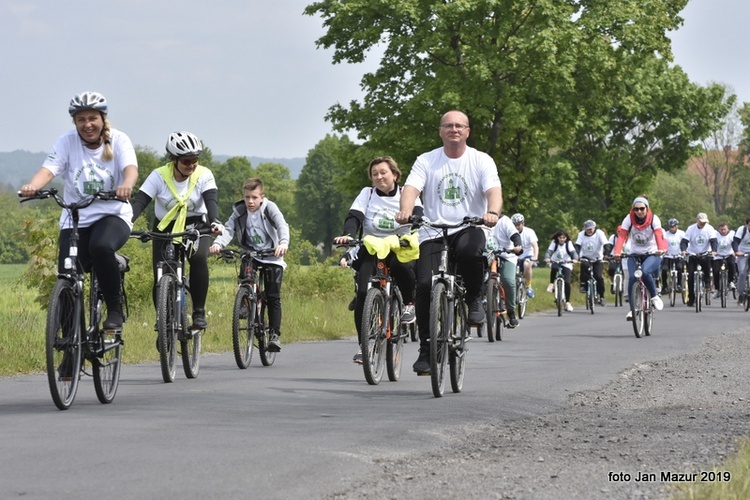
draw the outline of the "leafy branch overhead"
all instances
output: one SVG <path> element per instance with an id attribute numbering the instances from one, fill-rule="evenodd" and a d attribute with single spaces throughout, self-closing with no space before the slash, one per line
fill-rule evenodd
<path id="1" fill-rule="evenodd" d="M 318 46 L 333 50 L 333 63 L 359 63 L 369 56 L 381 56 L 377 70 L 362 77 L 363 100 L 332 104 L 327 116 L 337 131 L 356 130 L 369 147 L 387 151 L 406 167 L 419 153 L 436 147 L 439 115 L 450 109 L 461 109 L 469 115 L 472 124 L 471 145 L 494 156 L 503 180 L 506 212 L 539 206 L 549 196 L 538 182 L 541 167 L 552 156 L 570 164 L 577 177 L 576 190 L 586 209 L 604 213 L 609 224 L 620 218 L 635 193 L 648 188 L 659 170 L 674 170 L 683 166 L 693 150 L 691 144 L 709 134 L 726 112 L 722 86 L 703 88 L 690 82 L 682 69 L 670 64 L 672 57 L 668 32 L 681 26 L 679 14 L 688 0 L 620 0 L 614 3 L 589 0 L 401 0 L 324 0 L 310 4 L 304 13 L 323 17 L 326 32 L 317 42 Z M 624 191 L 618 184 L 624 182 L 632 188 Z"/>

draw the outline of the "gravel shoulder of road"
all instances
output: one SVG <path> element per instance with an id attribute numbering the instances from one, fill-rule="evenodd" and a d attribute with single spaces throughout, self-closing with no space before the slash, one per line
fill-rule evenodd
<path id="1" fill-rule="evenodd" d="M 648 498 L 668 498 L 680 481 L 664 481 L 663 472 L 684 475 L 670 477 L 677 480 L 719 467 L 728 456 L 737 451 L 741 438 L 750 432 L 750 331 L 723 332 L 705 341 L 695 354 L 638 364 L 619 374 L 618 378 L 600 389 L 572 394 L 565 405 L 541 417 L 473 424 L 445 430 L 439 446 L 426 454 L 404 457 L 373 456 L 372 461 L 380 470 L 327 498 L 467 498 L 471 499 Z"/>

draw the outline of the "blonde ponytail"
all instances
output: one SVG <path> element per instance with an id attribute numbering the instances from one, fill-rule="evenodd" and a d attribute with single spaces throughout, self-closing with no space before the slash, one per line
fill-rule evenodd
<path id="1" fill-rule="evenodd" d="M 110 125 L 106 115 L 103 115 L 104 126 L 103 129 L 103 133 L 104 151 L 102 156 L 103 160 L 108 161 L 112 160 L 114 157 L 113 149 L 112 148 L 110 138 Z"/>

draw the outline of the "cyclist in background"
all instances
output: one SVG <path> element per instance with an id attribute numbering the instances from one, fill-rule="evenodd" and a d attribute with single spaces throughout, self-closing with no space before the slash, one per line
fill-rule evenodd
<path id="1" fill-rule="evenodd" d="M 434 223 L 459 224 L 467 217 L 482 217 L 485 226 L 494 227 L 502 211 L 502 189 L 496 165 L 491 156 L 467 145 L 470 129 L 468 115 L 454 109 L 441 117 L 438 131 L 443 145 L 417 158 L 407 179 L 401 197 L 400 211 L 396 215 L 396 221 L 405 224 L 413 212 L 416 199 L 422 194 L 425 216 Z M 480 227 L 464 227 L 449 231 L 448 243 L 454 255 L 458 273 L 463 277 L 469 309 L 469 324 L 482 324 L 486 318 L 481 299 L 484 270 L 484 251 L 486 244 L 485 233 Z M 417 262 L 416 311 L 420 342 L 420 352 L 413 368 L 418 373 L 430 372 L 429 353 L 430 323 L 429 318 L 432 275 L 437 273 L 442 249 L 442 232 L 423 225 L 420 229 L 420 256 Z"/>
<path id="2" fill-rule="evenodd" d="M 537 234 L 534 230 L 525 226 L 525 219 L 522 213 L 517 213 L 512 215 L 511 219 L 522 239 L 522 253 L 518 258 L 518 265 L 522 270 L 527 290 L 527 297 L 533 298 L 535 293 L 531 285 L 534 265 L 538 260 L 539 251 Z"/>
<path id="3" fill-rule="evenodd" d="M 505 304 L 509 322 L 509 328 L 516 328 L 519 322 L 516 316 L 516 286 L 515 279 L 518 255 L 522 252 L 522 239 L 515 226 L 507 216 L 502 215 L 495 226 L 492 230 L 488 239 L 488 246 L 489 250 L 496 249 L 508 250 L 501 255 L 506 261 L 507 264 L 503 266 L 500 282 L 505 292 Z"/>
<path id="4" fill-rule="evenodd" d="M 610 278 L 610 286 L 611 294 L 615 295 L 614 284 L 614 278 L 617 268 L 617 259 L 614 259 L 612 253 L 617 241 L 617 234 L 620 228 L 619 224 L 614 233 L 610 236 L 608 241 L 611 248 L 609 253 L 607 253 L 605 248 L 605 256 L 610 257 L 608 268 L 608 274 Z M 628 274 L 627 261 L 621 262 L 620 263 L 622 267 L 623 279 L 623 290 L 627 292 L 628 282 Z M 622 252 L 626 254 L 630 253 L 631 248 L 629 239 L 623 243 Z M 628 301 L 627 293 L 625 293 L 624 301 Z"/>
<path id="5" fill-rule="evenodd" d="M 565 306 L 566 311 L 572 312 L 573 308 L 570 302 L 571 292 L 571 280 L 573 265 L 578 262 L 578 256 L 575 248 L 568 235 L 567 231 L 560 229 L 553 234 L 551 242 L 545 254 L 545 262 L 556 269 L 556 265 L 562 267 L 564 283 L 565 296 L 567 300 Z M 547 288 L 548 293 L 554 292 L 554 283 L 556 278 L 556 274 L 551 268 L 550 277 L 550 282 Z"/>
<path id="6" fill-rule="evenodd" d="M 734 251 L 735 257 L 744 257 L 737 259 L 738 273 L 737 284 L 738 282 L 738 305 L 743 305 L 744 301 L 743 296 L 745 292 L 745 284 L 747 275 L 750 268 L 747 255 L 750 254 L 750 217 L 745 219 L 745 224 L 739 227 L 735 233 L 732 246 Z"/>
<path id="7" fill-rule="evenodd" d="M 399 211 L 402 188 L 397 184 L 401 178 L 401 172 L 395 160 L 389 156 L 373 158 L 366 169 L 373 186 L 363 188 L 355 199 L 345 219 L 343 235 L 335 238 L 334 243 L 343 244 L 355 237 L 361 239 L 369 235 L 380 237 L 409 234 L 410 226 L 398 224 L 393 217 Z M 403 263 L 398 260 L 392 250 L 386 258 L 389 270 L 402 295 L 405 307 L 401 317 L 401 323 L 411 323 L 415 321 L 414 295 L 416 279 L 414 261 Z M 370 279 L 374 273 L 378 258 L 368 252 L 364 245 L 359 245 L 357 253 L 353 257 L 352 267 L 356 271 L 357 289 L 354 307 L 354 319 L 358 337 L 361 329 L 363 309 Z M 414 214 L 422 216 L 423 212 L 421 202 L 418 198 L 415 202 Z M 352 359 L 356 363 L 362 363 L 361 347 Z"/>
<path id="8" fill-rule="evenodd" d="M 676 269 L 680 277 L 683 272 L 684 263 L 682 259 L 678 259 L 681 255 L 680 245 L 686 231 L 679 229 L 679 221 L 672 217 L 668 222 L 668 229 L 664 234 L 667 244 L 667 251 L 662 261 L 661 271 L 662 283 L 662 288 L 661 295 L 669 294 L 669 281 L 668 277 L 670 270 L 670 262 L 675 259 Z M 680 278 L 678 282 L 676 293 L 682 293 Z"/>
<path id="9" fill-rule="evenodd" d="M 709 224 L 708 216 L 704 213 L 698 213 L 696 217 L 696 223 L 689 226 L 682 241 L 680 246 L 683 256 L 690 255 L 687 263 L 688 273 L 688 307 L 693 307 L 695 303 L 694 290 L 694 274 L 697 268 L 699 262 L 704 270 L 707 290 L 712 285 L 708 281 L 708 271 L 711 265 L 712 258 L 716 255 L 718 248 L 717 231 Z M 696 257 L 697 255 L 711 251 L 711 256 Z"/>
<path id="10" fill-rule="evenodd" d="M 274 255 L 269 257 L 256 260 L 264 264 L 263 271 L 264 288 L 268 313 L 269 335 L 268 352 L 281 352 L 281 329 L 282 315 L 281 292 L 284 269 L 286 265 L 283 256 L 287 253 L 290 239 L 289 226 L 277 205 L 265 197 L 263 182 L 258 178 L 248 178 L 243 185 L 243 199 L 235 202 L 232 208 L 232 214 L 226 222 L 223 232 L 210 248 L 210 254 L 218 254 L 232 239 L 236 234 L 236 241 L 243 250 L 254 250 L 258 251 L 274 249 Z"/>
<path id="11" fill-rule="evenodd" d="M 629 213 L 623 220 L 619 228 L 613 255 L 617 260 L 621 257 L 623 245 L 628 239 L 631 243 L 631 254 L 643 255 L 648 254 L 659 254 L 647 256 L 642 263 L 643 280 L 651 296 L 651 302 L 656 310 L 663 310 L 663 302 L 659 296 L 655 283 L 655 278 L 660 269 L 661 255 L 667 250 L 667 243 L 664 237 L 660 219 L 650 209 L 648 198 L 644 194 L 634 199 Z M 631 256 L 628 260 L 628 301 L 632 300 L 631 296 L 631 289 L 635 281 L 634 273 L 637 268 L 636 258 Z M 632 321 L 632 310 L 627 313 L 626 320 Z"/>
<path id="12" fill-rule="evenodd" d="M 717 237 L 717 253 L 712 264 L 713 265 L 714 285 L 715 290 L 714 294 L 714 298 L 718 298 L 720 293 L 719 287 L 722 259 L 726 258 L 726 266 L 729 286 L 729 290 L 734 289 L 735 265 L 736 261 L 733 250 L 733 243 L 735 232 L 729 229 L 727 223 L 721 222 L 719 226 Z"/>
<path id="13" fill-rule="evenodd" d="M 584 230 L 579 233 L 575 243 L 575 247 L 580 257 L 584 257 L 593 262 L 588 266 L 581 265 L 580 280 L 580 293 L 586 293 L 586 284 L 589 278 L 589 275 L 592 269 L 595 277 L 598 294 L 597 298 L 599 305 L 604 306 L 606 303 L 604 296 L 605 291 L 602 273 L 603 269 L 603 255 L 611 251 L 611 246 L 603 230 L 597 229 L 595 221 L 591 220 L 584 221 Z"/>
<path id="14" fill-rule="evenodd" d="M 152 171 L 140 187 L 133 203 L 133 222 L 137 219 L 145 208 L 155 199 L 155 219 L 151 231 L 167 233 L 177 233 L 185 231 L 187 227 L 201 228 L 211 226 L 213 231 L 221 232 L 223 228 L 218 220 L 217 188 L 213 173 L 207 168 L 199 164 L 199 158 L 203 150 L 202 142 L 190 132 L 174 132 L 169 135 L 165 148 L 170 162 Z M 207 327 L 205 308 L 209 285 L 209 272 L 207 258 L 212 236 L 205 234 L 195 242 L 193 255 L 187 254 L 190 270 L 190 290 L 193 303 L 192 319 L 194 327 L 203 329 Z M 165 259 L 166 247 L 174 243 L 168 240 L 154 239 L 152 243 L 152 265 L 154 281 L 152 291 L 153 300 L 156 307 L 157 264 Z"/>
<path id="15" fill-rule="evenodd" d="M 121 203 L 98 200 L 80 211 L 78 257 L 84 265 L 91 264 L 97 277 L 107 305 L 107 316 L 102 324 L 105 329 L 121 329 L 124 321 L 120 296 L 121 284 L 121 274 L 115 254 L 127 241 L 132 227 L 132 207 L 128 202 L 138 177 L 137 157 L 130 138 L 121 131 L 111 128 L 108 119 L 108 103 L 100 93 L 87 91 L 75 96 L 70 102 L 68 111 L 76 128 L 59 137 L 41 167 L 28 183 L 21 187 L 20 194 L 25 197 L 33 196 L 35 192 L 44 188 L 55 176 L 62 174 L 64 183 L 64 200 L 66 204 L 74 203 L 102 190 L 114 190 Z M 60 231 L 59 239 L 58 272 L 64 271 L 64 261 L 69 256 L 72 222 L 64 209 L 59 220 Z"/>

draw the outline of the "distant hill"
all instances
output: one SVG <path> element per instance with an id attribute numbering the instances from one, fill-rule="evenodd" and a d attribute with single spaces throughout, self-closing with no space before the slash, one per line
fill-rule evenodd
<path id="1" fill-rule="evenodd" d="M 23 150 L 17 150 L 10 152 L 0 152 L 0 186 L 8 186 L 12 189 L 18 189 L 23 183 L 28 181 L 41 166 L 48 153 L 44 152 L 31 152 Z M 290 170 L 292 179 L 297 179 L 305 163 L 305 158 L 264 158 L 249 156 L 249 160 L 254 167 L 262 163 L 277 163 L 285 166 Z M 214 155 L 215 161 L 224 162 L 231 156 L 225 155 Z"/>

